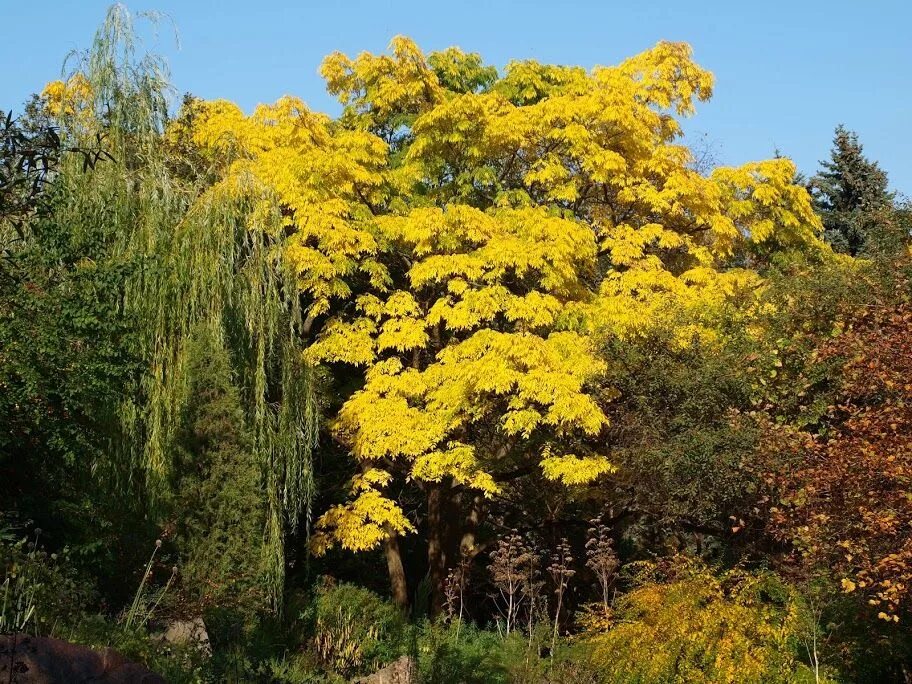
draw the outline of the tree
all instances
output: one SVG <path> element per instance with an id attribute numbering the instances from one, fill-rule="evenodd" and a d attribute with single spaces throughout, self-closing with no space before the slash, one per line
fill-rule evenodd
<path id="1" fill-rule="evenodd" d="M 123 397 L 137 390 L 142 361 L 134 354 L 136 336 L 135 321 L 121 309 L 127 280 L 138 265 L 132 259 L 108 260 L 108 236 L 102 228 L 84 232 L 59 219 L 73 199 L 68 183 L 56 181 L 42 191 L 40 211 L 23 218 L 23 239 L 10 242 L 0 270 L 0 498 L 0 509 L 14 512 L 21 520 L 36 520 L 45 531 L 44 539 L 55 546 L 66 544 L 78 551 L 77 558 L 103 580 L 105 590 L 115 593 L 124 587 L 116 556 L 129 556 L 128 541 L 141 526 L 124 511 L 133 509 L 134 497 L 121 497 L 106 476 L 124 438 L 116 410 Z"/>
<path id="2" fill-rule="evenodd" d="M 23 224 L 37 208 L 42 194 L 59 166 L 60 140 L 54 127 L 44 122 L 34 122 L 27 118 L 23 121 L 14 118 L 10 111 L 5 117 L 0 117 L 0 230 L 7 231 L 10 227 L 23 239 Z M 4 244 L 7 238 L 3 236 Z"/>
<path id="3" fill-rule="evenodd" d="M 123 437 L 96 468 L 112 490 L 131 495 L 152 513 L 170 496 L 177 437 L 193 397 L 187 394 L 190 341 L 200 324 L 223 328 L 256 451 L 265 467 L 261 470 L 267 502 L 270 602 L 278 612 L 284 589 L 286 531 L 296 531 L 306 515 L 313 493 L 311 458 L 319 422 L 317 383 L 301 358 L 301 318 L 294 273 L 285 267 L 281 211 L 269 212 L 268 191 L 250 184 L 243 196 L 228 193 L 229 184 L 211 184 L 217 173 L 206 166 L 213 161 L 193 156 L 182 135 L 193 112 L 193 99 L 173 122 L 168 111 L 169 84 L 165 67 L 159 56 L 140 53 L 130 14 L 119 4 L 111 8 L 90 49 L 75 61 L 76 70 L 64 81 L 48 83 L 41 99 L 65 146 L 91 150 L 93 141 L 103 140 L 113 163 L 87 165 L 80 155 L 66 155 L 60 175 L 69 192 L 52 219 L 73 236 L 101 234 L 105 246 L 100 258 L 106 263 L 137 265 L 123 280 L 118 306 L 135 331 L 130 352 L 143 364 L 138 383 L 119 395 L 114 410 Z"/>
<path id="4" fill-rule="evenodd" d="M 322 67 L 330 89 L 346 107 L 338 123 L 312 113 L 292 97 L 258 109 L 249 117 L 227 102 L 200 103 L 192 136 L 224 171 L 221 186 L 238 195 L 260 186 L 279 207 L 289 237 L 284 256 L 295 272 L 304 302 L 309 361 L 364 369 L 360 388 L 348 397 L 334 421 L 334 432 L 358 463 L 349 502 L 331 507 L 317 522 L 313 545 L 318 552 L 334 544 L 361 551 L 385 544 L 399 600 L 406 598 L 397 538 L 421 526 L 426 532 L 431 583 L 439 606 L 446 571 L 461 554 L 476 554 L 476 533 L 488 501 L 500 496 L 519 479 L 540 478 L 574 488 L 613 471 L 603 434 L 608 420 L 592 389 L 606 364 L 597 352 L 597 336 L 632 335 L 691 312 L 680 338 L 711 333 L 713 312 L 735 293 L 752 291 L 760 281 L 756 271 L 728 267 L 734 258 L 761 263 L 775 249 L 818 249 L 819 224 L 805 191 L 792 183 L 794 166 L 782 159 L 717 170 L 708 178 L 692 170 L 677 119 L 711 94 L 712 76 L 692 62 L 688 46 L 666 42 L 617 66 L 586 70 L 516 61 L 495 82 L 477 58 L 454 50 L 426 56 L 407 38 L 397 37 L 389 55 L 329 56 Z M 402 488 L 421 494 L 425 504 L 411 510 L 391 493 Z"/>
<path id="5" fill-rule="evenodd" d="M 810 180 L 809 188 L 824 224 L 824 238 L 838 251 L 856 256 L 865 252 L 865 247 L 876 222 L 877 212 L 890 208 L 894 196 L 888 189 L 887 174 L 874 162 L 869 161 L 865 156 L 857 134 L 839 125 L 836 129 L 829 161 L 821 162 L 822 170 Z"/>
<path id="6" fill-rule="evenodd" d="M 737 522 L 752 505 L 756 475 L 746 466 L 759 434 L 744 413 L 751 408 L 751 378 L 747 370 L 749 353 L 756 350 L 757 340 L 727 339 L 722 343 L 694 341 L 682 347 L 668 340 L 677 333 L 674 329 L 639 339 L 610 341 L 602 353 L 613 361 L 604 385 L 621 395 L 611 403 L 609 436 L 618 472 L 597 492 L 611 511 L 610 522 L 621 531 L 634 556 L 662 547 L 716 554 L 735 534 L 745 537 Z"/>
<path id="7" fill-rule="evenodd" d="M 268 553 L 263 544 L 267 518 L 267 500 L 261 468 L 237 389 L 233 382 L 231 364 L 221 331 L 201 327 L 192 339 L 189 354 L 189 393 L 194 400 L 186 406 L 185 426 L 177 443 L 179 454 L 175 468 L 175 495 L 172 505 L 176 540 L 182 556 L 181 574 L 187 597 L 195 609 L 232 614 L 238 623 L 248 622 L 269 605 L 266 563 Z"/>
<path id="8" fill-rule="evenodd" d="M 135 322 L 122 308 L 127 281 L 139 264 L 129 257 L 110 259 L 111 235 L 102 224 L 84 225 L 67 211 L 78 201 L 76 187 L 97 169 L 108 173 L 114 162 L 95 139 L 93 151 L 64 143 L 44 97 L 33 96 L 20 117 L 4 116 L 0 124 L 0 426 L 0 510 L 21 521 L 36 520 L 44 529 L 43 539 L 57 550 L 69 545 L 80 570 L 90 570 L 109 599 L 125 589 L 118 557 L 131 558 L 131 540 L 148 531 L 150 525 L 125 511 L 135 512 L 134 499 L 109 486 L 110 465 L 116 461 L 125 437 L 116 412 L 121 400 L 139 387 L 140 361 L 134 352 Z"/>
<path id="9" fill-rule="evenodd" d="M 818 352 L 819 363 L 837 359 L 841 386 L 828 416 L 829 430 L 822 436 L 788 433 L 783 437 L 771 430 L 766 439 L 768 449 L 794 454 L 791 466 L 778 473 L 779 499 L 772 511 L 771 528 L 778 537 L 792 543 L 796 557 L 807 571 L 824 568 L 841 581 L 844 592 L 864 595 L 870 616 L 893 622 L 908 614 L 908 588 L 912 580 L 912 546 L 907 531 L 912 521 L 912 502 L 908 485 L 912 472 L 910 436 L 906 428 L 911 420 L 912 392 L 909 341 L 912 330 L 912 313 L 907 303 L 896 306 L 874 305 L 854 318 L 845 333 L 822 345 Z"/>

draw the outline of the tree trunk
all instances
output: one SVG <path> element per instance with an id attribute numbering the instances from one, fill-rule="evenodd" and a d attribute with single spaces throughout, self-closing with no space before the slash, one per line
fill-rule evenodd
<path id="1" fill-rule="evenodd" d="M 447 562 L 445 545 L 445 527 L 446 523 L 444 514 L 443 485 L 436 483 L 429 483 L 427 493 L 428 515 L 427 519 L 428 531 L 428 570 L 430 585 L 430 611 L 431 617 L 436 617 L 442 612 L 444 601 L 444 583 L 446 575 Z"/>
<path id="2" fill-rule="evenodd" d="M 398 542 L 398 536 L 394 534 L 389 534 L 385 543 L 385 550 L 391 587 L 391 594 L 395 605 L 404 610 L 407 610 L 409 603 L 408 587 L 400 550 Z"/>
<path id="3" fill-rule="evenodd" d="M 466 517 L 465 526 L 460 543 L 460 548 L 461 560 L 470 561 L 477 555 L 476 542 L 477 531 L 482 519 L 483 511 L 482 512 L 483 498 L 481 494 L 475 494 L 472 499 L 468 515 Z"/>

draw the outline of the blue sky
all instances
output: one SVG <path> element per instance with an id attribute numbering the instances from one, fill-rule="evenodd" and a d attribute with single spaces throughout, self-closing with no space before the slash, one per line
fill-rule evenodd
<path id="1" fill-rule="evenodd" d="M 178 28 L 181 46 L 176 50 L 171 30 L 163 26 L 156 46 L 168 58 L 175 88 L 207 98 L 227 97 L 247 108 L 287 93 L 301 96 L 312 108 L 334 113 L 339 107 L 325 92 L 317 70 L 323 56 L 334 50 L 381 52 L 395 33 L 410 35 L 427 51 L 454 45 L 481 53 L 488 62 L 502 67 L 509 59 L 532 57 L 545 62 L 582 65 L 613 64 L 664 39 L 691 42 L 698 62 L 716 75 L 716 95 L 685 124 L 690 135 L 709 135 L 721 163 L 734 164 L 770 156 L 776 147 L 795 160 L 801 170 L 812 173 L 828 151 L 834 126 L 841 122 L 859 133 L 868 156 L 879 161 L 889 174 L 893 188 L 912 196 L 912 11 L 912 3 L 901 0 L 861 1 L 724 2 L 570 1 L 565 2 L 452 0 L 448 2 L 338 1 L 144 0 L 126 3 L 133 12 L 150 9 L 167 13 Z M 0 108 L 15 108 L 46 81 L 58 77 L 67 52 L 87 47 L 109 4 L 108 0 L 0 0 Z"/>

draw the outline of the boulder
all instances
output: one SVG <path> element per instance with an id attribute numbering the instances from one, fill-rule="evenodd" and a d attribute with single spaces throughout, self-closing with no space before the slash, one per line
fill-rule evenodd
<path id="1" fill-rule="evenodd" d="M 99 651 L 56 639 L 15 634 L 0 636 L 0 682 L 12 684 L 79 684 L 88 682 L 103 684 L 166 684 L 165 679 L 130 661 L 109 647 Z"/>
<path id="2" fill-rule="evenodd" d="M 397 660 L 374 673 L 365 677 L 354 680 L 355 684 L 414 684 L 417 680 L 417 669 L 412 658 L 406 656 L 402 656 Z"/>
<path id="3" fill-rule="evenodd" d="M 182 646 L 193 645 L 203 654 L 207 656 L 211 656 L 211 647 L 205 623 L 201 616 L 187 620 L 176 620 L 169 623 L 162 637 L 163 640 L 171 644 Z"/>

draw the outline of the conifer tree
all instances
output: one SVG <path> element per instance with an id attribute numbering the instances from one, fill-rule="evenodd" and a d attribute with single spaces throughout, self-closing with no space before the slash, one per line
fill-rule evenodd
<path id="1" fill-rule="evenodd" d="M 187 595 L 191 602 L 204 609 L 213 605 L 231 609 L 235 614 L 249 616 L 268 606 L 264 567 L 263 539 L 266 522 L 266 498 L 254 443 L 240 400 L 240 394 L 233 381 L 229 355 L 219 331 L 202 325 L 191 342 L 189 367 L 191 401 L 187 403 L 185 427 L 179 441 L 176 491 L 179 517 L 176 522 L 178 547 L 186 560 L 182 572 Z"/>
<path id="2" fill-rule="evenodd" d="M 863 253 L 870 233 L 875 229 L 875 216 L 878 211 L 889 208 L 893 200 L 893 194 L 889 192 L 887 175 L 878 165 L 865 157 L 857 134 L 840 125 L 836 128 L 829 161 L 821 161 L 821 171 L 812 178 L 809 187 L 824 224 L 824 239 L 837 250 L 854 256 Z"/>

